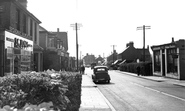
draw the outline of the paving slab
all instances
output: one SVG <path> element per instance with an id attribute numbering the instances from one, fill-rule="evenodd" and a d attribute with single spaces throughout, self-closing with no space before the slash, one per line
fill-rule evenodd
<path id="1" fill-rule="evenodd" d="M 82 82 L 81 99 L 81 104 L 79 110 L 80 111 L 115 111 L 115 110 L 108 100 L 107 100 L 99 90 L 97 87 L 98 86 L 94 83 L 89 75 L 82 75 Z"/>

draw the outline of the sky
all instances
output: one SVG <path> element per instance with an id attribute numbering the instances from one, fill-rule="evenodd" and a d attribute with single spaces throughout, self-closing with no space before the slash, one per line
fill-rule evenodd
<path id="1" fill-rule="evenodd" d="M 68 44 L 70 56 L 76 56 L 76 33 L 71 24 L 78 23 L 82 25 L 78 31 L 79 56 L 83 57 L 87 53 L 95 55 L 97 58 L 100 54 L 103 58 L 104 57 L 110 56 L 113 50 L 113 45 L 115 45 L 114 49 L 119 53 L 120 53 L 126 48 L 126 44 L 133 40 L 135 48 L 143 48 L 143 30 L 135 30 L 139 27 L 145 25 L 152 28 L 145 31 L 145 47 L 149 46 L 165 44 L 166 43 L 170 43 L 173 36 L 175 41 L 181 39 L 185 39 L 185 14 L 184 0 L 28 0 L 28 11 L 29 11 L 42 22 L 40 25 L 49 31 L 57 31 L 57 27 L 61 31 L 68 32 Z"/>

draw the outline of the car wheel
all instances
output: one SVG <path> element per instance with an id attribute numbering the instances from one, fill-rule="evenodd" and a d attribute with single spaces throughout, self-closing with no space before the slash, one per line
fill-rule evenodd
<path id="1" fill-rule="evenodd" d="M 110 83 L 110 80 L 107 80 L 107 83 Z"/>

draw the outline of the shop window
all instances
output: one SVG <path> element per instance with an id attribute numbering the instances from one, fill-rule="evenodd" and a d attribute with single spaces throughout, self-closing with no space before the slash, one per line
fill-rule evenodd
<path id="1" fill-rule="evenodd" d="M 161 70 L 161 61 L 160 54 L 160 50 L 156 51 L 154 51 L 154 72 L 160 72 Z"/>
<path id="2" fill-rule="evenodd" d="M 178 56 L 177 53 L 177 49 L 175 48 L 171 49 L 168 49 L 167 52 L 167 73 L 177 73 L 177 60 Z"/>
<path id="3" fill-rule="evenodd" d="M 12 48 L 8 48 L 6 49 L 5 50 L 5 75 L 9 75 L 13 73 L 13 49 Z"/>

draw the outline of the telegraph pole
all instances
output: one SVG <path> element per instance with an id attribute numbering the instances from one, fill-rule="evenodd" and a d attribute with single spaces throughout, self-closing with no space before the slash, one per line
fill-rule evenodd
<path id="1" fill-rule="evenodd" d="M 152 29 L 150 28 L 152 27 L 148 26 L 142 25 L 144 26 L 137 27 L 137 30 L 143 30 L 143 62 L 145 62 L 145 30 L 148 29 Z"/>
<path id="2" fill-rule="evenodd" d="M 115 46 L 117 45 L 111 45 L 113 48 L 113 64 L 114 62 L 114 54 Z"/>
<path id="3" fill-rule="evenodd" d="M 76 63 L 77 67 L 77 72 L 79 68 L 78 67 L 78 45 L 79 47 L 78 42 L 78 32 L 79 28 L 83 25 L 76 23 L 75 24 L 71 24 L 71 28 L 72 26 L 76 31 L 76 57 L 77 61 L 76 59 L 77 65 Z"/>

